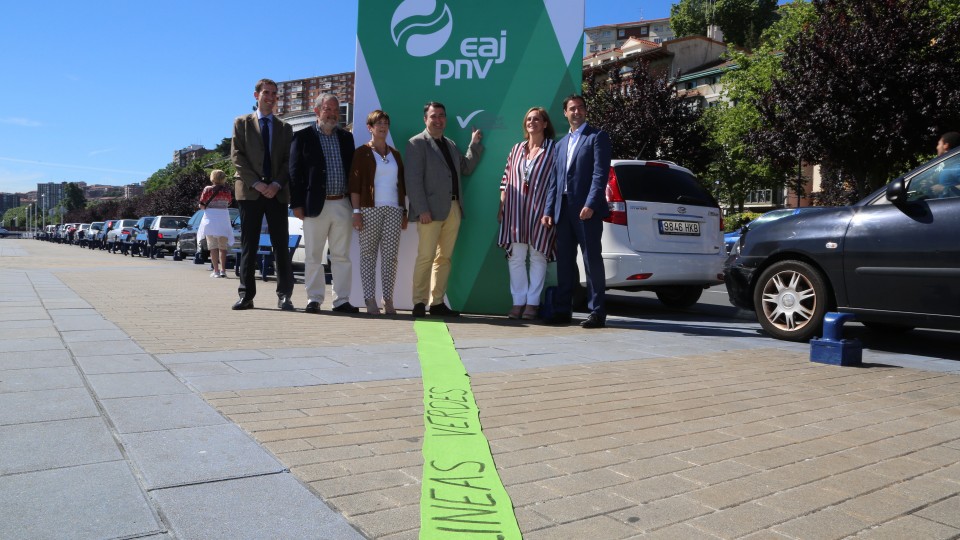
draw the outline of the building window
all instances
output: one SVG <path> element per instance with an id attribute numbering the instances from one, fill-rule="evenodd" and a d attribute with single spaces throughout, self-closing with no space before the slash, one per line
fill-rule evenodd
<path id="1" fill-rule="evenodd" d="M 653 41 L 654 43 L 658 44 L 662 43 L 662 39 L 660 38 L 654 38 Z"/>
<path id="2" fill-rule="evenodd" d="M 607 38 L 611 37 L 612 34 L 611 31 L 607 30 L 602 32 L 602 37 Z"/>
<path id="3" fill-rule="evenodd" d="M 619 29 L 621 30 L 618 30 L 618 37 L 621 38 L 625 37 L 625 32 L 623 29 Z"/>
<path id="4" fill-rule="evenodd" d="M 768 189 L 766 190 L 755 190 L 748 193 L 745 202 L 748 204 L 771 204 L 773 191 Z"/>
<path id="5" fill-rule="evenodd" d="M 645 26 L 640 28 L 640 36 L 648 36 L 649 34 L 649 27 L 647 26 Z"/>

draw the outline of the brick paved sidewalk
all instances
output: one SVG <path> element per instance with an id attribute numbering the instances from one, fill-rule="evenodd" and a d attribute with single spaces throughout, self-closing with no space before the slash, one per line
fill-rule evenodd
<path id="1" fill-rule="evenodd" d="M 805 347 L 757 338 L 753 328 L 735 322 L 722 328 L 614 318 L 609 329 L 597 332 L 510 322 L 500 318 L 466 317 L 448 324 L 468 371 L 497 466 L 514 503 L 525 539 L 703 538 L 957 538 L 960 529 L 960 376 L 878 365 L 887 355 L 865 355 L 874 366 L 858 369 L 810 364 Z M 120 330 L 120 336 L 102 334 L 100 348 L 110 348 L 114 339 L 132 341 L 142 350 L 132 362 L 150 362 L 179 385 L 198 395 L 249 433 L 319 497 L 370 538 L 416 538 L 419 516 L 423 400 L 411 320 L 284 313 L 272 308 L 232 313 L 236 280 L 209 280 L 205 267 L 183 262 L 141 260 L 24 240 L 0 243 L 0 272 L 46 273 L 76 295 L 63 301 L 46 292 L 38 317 L 51 310 L 90 309 Z M 34 337 L 0 333 L 0 348 L 22 340 L 77 339 L 60 330 L 41 329 Z M 8 313 L 39 309 L 0 300 L 0 321 Z M 0 381 L 12 366 L 0 351 Z"/>

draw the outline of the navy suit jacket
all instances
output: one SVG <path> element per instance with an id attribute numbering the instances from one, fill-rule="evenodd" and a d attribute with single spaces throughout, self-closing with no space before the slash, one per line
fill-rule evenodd
<path id="1" fill-rule="evenodd" d="M 327 194 L 327 163 L 319 138 L 318 127 L 314 124 L 295 133 L 290 148 L 289 170 L 290 174 L 290 208 L 304 208 L 304 212 L 307 217 L 316 217 L 321 213 Z M 352 134 L 338 127 L 334 132 L 337 136 L 340 149 L 340 158 L 343 164 L 344 188 L 348 186 L 351 167 L 355 148 Z"/>
<path id="2" fill-rule="evenodd" d="M 573 208 L 590 207 L 594 213 L 592 218 L 601 219 L 609 216 L 609 208 L 606 198 L 606 187 L 608 180 L 611 155 L 611 144 L 608 134 L 587 124 L 584 129 L 573 150 L 573 157 L 568 171 L 566 167 L 569 132 L 555 145 L 557 149 L 552 177 L 554 183 L 547 195 L 545 214 L 553 217 L 554 222 L 559 222 L 562 196 L 569 179 L 570 189 L 567 196 Z"/>

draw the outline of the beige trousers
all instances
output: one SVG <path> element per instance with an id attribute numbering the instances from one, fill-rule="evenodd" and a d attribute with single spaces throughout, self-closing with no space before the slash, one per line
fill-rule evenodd
<path id="1" fill-rule="evenodd" d="M 417 223 L 419 241 L 418 250 L 413 273 L 413 291 L 412 300 L 414 304 L 423 303 L 429 306 L 443 303 L 446 292 L 451 264 L 450 260 L 457 238 L 461 220 L 461 212 L 459 204 L 454 201 L 447 219 L 440 221 L 433 221 L 428 224 Z"/>

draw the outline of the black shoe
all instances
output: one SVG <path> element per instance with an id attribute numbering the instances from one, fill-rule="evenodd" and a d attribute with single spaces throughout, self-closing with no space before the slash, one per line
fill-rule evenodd
<path id="1" fill-rule="evenodd" d="M 359 308 L 350 304 L 349 302 L 345 302 L 345 303 L 338 306 L 332 308 L 332 311 L 339 313 L 359 313 Z"/>
<path id="2" fill-rule="evenodd" d="M 586 320 L 580 323 L 581 327 L 586 329 L 603 328 L 605 327 L 605 317 L 598 315 L 594 313 L 591 313 Z"/>
<path id="3" fill-rule="evenodd" d="M 426 306 L 423 302 L 415 304 L 412 311 L 412 316 L 416 318 L 422 318 L 426 316 Z"/>
<path id="4" fill-rule="evenodd" d="M 572 321 L 572 317 L 571 313 L 557 312 L 545 319 L 545 323 L 551 325 L 559 325 L 568 324 Z"/>
<path id="5" fill-rule="evenodd" d="M 430 306 L 430 316 L 449 317 L 459 317 L 461 312 L 453 310 L 447 306 L 443 303 L 439 304 Z"/>
<path id="6" fill-rule="evenodd" d="M 315 314 L 320 312 L 320 303 L 316 301 L 311 301 L 305 306 L 304 311 L 306 313 L 313 313 Z"/>
<path id="7" fill-rule="evenodd" d="M 283 295 L 278 297 L 278 309 L 285 311 L 296 311 L 288 295 Z"/>
<path id="8" fill-rule="evenodd" d="M 240 298 L 232 307 L 233 310 L 245 310 L 254 308 L 254 304 L 252 299 Z"/>

